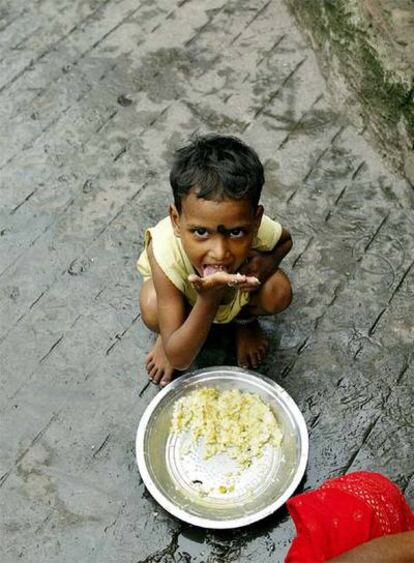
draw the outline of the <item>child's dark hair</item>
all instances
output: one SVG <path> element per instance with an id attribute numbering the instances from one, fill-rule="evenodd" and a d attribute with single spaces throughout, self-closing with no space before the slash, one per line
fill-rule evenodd
<path id="1" fill-rule="evenodd" d="M 207 199 L 249 199 L 255 209 L 258 204 L 264 182 L 264 174 L 263 167 L 255 151 L 238 139 L 230 136 L 208 135 L 199 137 L 186 146 L 177 150 L 170 174 L 170 182 L 173 190 L 174 202 L 178 212 L 181 212 L 181 198 L 195 188 L 196 197 Z"/>

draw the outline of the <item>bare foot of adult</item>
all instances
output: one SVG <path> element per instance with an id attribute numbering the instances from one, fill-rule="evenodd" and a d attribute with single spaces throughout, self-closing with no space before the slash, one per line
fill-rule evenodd
<path id="1" fill-rule="evenodd" d="M 249 368 L 256 368 L 262 361 L 266 353 L 268 345 L 268 341 L 256 319 L 248 324 L 242 325 L 236 325 L 235 331 L 237 362 L 240 367 Z"/>
<path id="2" fill-rule="evenodd" d="M 171 381 L 174 371 L 165 354 L 160 335 L 158 336 L 153 348 L 146 356 L 145 363 L 149 378 L 153 383 L 158 384 L 163 387 L 167 385 Z"/>

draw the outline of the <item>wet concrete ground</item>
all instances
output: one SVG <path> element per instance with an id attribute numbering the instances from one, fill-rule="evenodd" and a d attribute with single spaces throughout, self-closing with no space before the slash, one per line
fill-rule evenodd
<path id="1" fill-rule="evenodd" d="M 255 146 L 265 163 L 267 183 L 263 200 L 268 213 L 293 232 L 295 247 L 284 265 L 295 287 L 295 300 L 287 312 L 263 323 L 271 339 L 270 353 L 261 371 L 285 387 L 303 411 L 310 433 L 310 459 L 302 489 L 312 488 L 327 478 L 358 469 L 381 470 L 396 481 L 414 505 L 413 421 L 413 375 L 414 221 L 412 188 L 383 167 L 381 158 L 332 106 L 313 55 L 281 0 L 224 1 L 59 0 L 13 0 L 0 7 L 0 167 L 1 171 L 0 302 L 1 437 L 0 490 L 2 507 L 1 562 L 253 562 L 282 561 L 294 531 L 284 510 L 250 528 L 220 533 L 192 528 L 167 515 L 148 495 L 137 471 L 134 456 L 135 431 L 141 414 L 158 389 L 147 384 L 142 362 L 152 337 L 140 321 L 137 300 L 139 281 L 135 268 L 144 229 L 165 215 L 169 198 L 168 163 L 171 152 L 195 131 L 236 134 Z M 199 364 L 235 362 L 228 346 L 219 348 L 213 341 Z"/>

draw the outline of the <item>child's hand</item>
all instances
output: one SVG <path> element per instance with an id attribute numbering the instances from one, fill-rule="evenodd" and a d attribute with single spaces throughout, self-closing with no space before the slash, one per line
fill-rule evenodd
<path id="1" fill-rule="evenodd" d="M 244 275 L 239 273 L 235 274 L 231 274 L 224 272 L 217 272 L 209 276 L 201 277 L 194 274 L 189 276 L 188 279 L 199 294 L 214 294 L 218 293 L 221 295 L 227 287 L 236 287 L 245 290 L 250 290 L 257 289 L 261 282 L 256 277 Z"/>
<path id="2" fill-rule="evenodd" d="M 241 267 L 239 271 L 242 274 L 249 277 L 254 276 L 263 284 L 277 269 L 274 256 L 271 254 L 263 253 L 253 250 L 251 250 L 248 256 L 248 262 Z M 257 289 L 257 285 L 254 289 L 248 289 L 249 292 Z"/>

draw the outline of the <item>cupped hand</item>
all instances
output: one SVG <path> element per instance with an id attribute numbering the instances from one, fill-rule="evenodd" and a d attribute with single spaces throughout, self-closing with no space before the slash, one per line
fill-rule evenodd
<path id="1" fill-rule="evenodd" d="M 261 282 L 254 276 L 250 276 L 238 273 L 236 274 L 231 274 L 221 271 L 208 276 L 202 277 L 193 274 L 188 277 L 188 279 L 198 293 L 202 294 L 209 293 L 222 292 L 227 287 L 232 287 L 247 290 L 257 289 Z"/>

